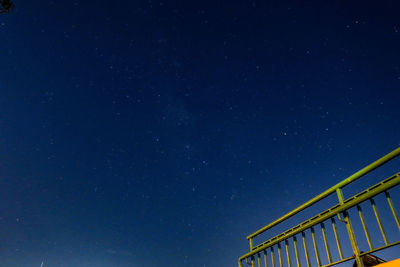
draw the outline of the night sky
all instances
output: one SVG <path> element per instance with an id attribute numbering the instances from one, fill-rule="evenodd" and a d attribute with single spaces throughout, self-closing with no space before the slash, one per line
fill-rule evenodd
<path id="1" fill-rule="evenodd" d="M 0 266 L 9 267 L 52 266 L 102 267 L 181 266 L 207 267 L 236 266 L 238 257 L 248 251 L 246 236 L 342 180 L 367 164 L 400 146 L 400 30 L 399 5 L 394 2 L 304 1 L 85 1 L 35 1 L 15 0 L 16 8 L 0 18 Z M 372 180 L 370 184 L 394 174 L 396 163 L 390 171 Z"/>

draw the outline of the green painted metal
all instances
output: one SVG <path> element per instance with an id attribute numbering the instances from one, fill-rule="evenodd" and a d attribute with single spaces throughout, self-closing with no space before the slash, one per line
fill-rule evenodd
<path id="1" fill-rule="evenodd" d="M 373 246 L 371 238 L 366 224 L 365 219 L 363 215 L 361 206 L 359 205 L 357 205 L 357 208 L 359 215 L 363 228 L 364 232 L 366 236 L 367 242 L 369 246 L 370 250 L 374 249 L 373 248 Z"/>
<path id="2" fill-rule="evenodd" d="M 251 251 L 253 247 L 253 239 L 249 239 L 249 243 L 250 249 Z M 254 264 L 254 257 L 252 254 L 251 259 L 251 267 L 255 267 Z"/>
<path id="3" fill-rule="evenodd" d="M 323 237 L 325 248 L 326 249 L 327 257 L 330 264 L 332 262 L 332 258 L 329 245 L 326 233 L 326 231 L 324 223 L 321 223 L 321 229 Z"/>
<path id="4" fill-rule="evenodd" d="M 363 261 L 361 259 L 359 254 L 360 254 L 359 248 L 356 239 L 352 225 L 347 209 L 343 211 L 343 215 L 346 226 L 353 251 L 354 256 L 356 260 L 357 266 L 362 267 L 364 267 Z M 342 191 L 340 188 L 336 189 L 336 190 L 340 205 L 343 206 L 344 204 L 344 199 Z"/>
<path id="5" fill-rule="evenodd" d="M 301 267 L 301 263 L 300 260 L 298 247 L 297 243 L 297 239 L 295 235 L 293 238 L 293 242 L 295 250 L 295 254 L 296 258 L 297 267 Z"/>
<path id="6" fill-rule="evenodd" d="M 292 266 L 290 254 L 288 240 L 285 240 L 285 245 L 286 253 L 287 257 L 288 267 L 291 267 Z"/>
<path id="7" fill-rule="evenodd" d="M 275 267 L 274 250 L 272 246 L 271 248 L 271 255 L 272 267 Z"/>
<path id="8" fill-rule="evenodd" d="M 249 239 L 249 245 L 251 251 L 253 248 L 253 239 L 251 239 L 253 238 Z"/>
<path id="9" fill-rule="evenodd" d="M 307 267 L 310 267 L 311 266 L 309 257 L 308 248 L 306 241 L 305 234 L 306 233 L 302 232 L 302 238 L 304 249 L 307 265 Z"/>
<path id="10" fill-rule="evenodd" d="M 267 255 L 267 251 L 264 251 L 264 263 L 265 267 L 268 267 L 268 260 Z"/>
<path id="11" fill-rule="evenodd" d="M 397 226 L 400 232 L 400 225 L 399 218 L 392 202 L 389 192 L 385 191 L 385 195 L 389 205 L 394 218 L 396 222 Z"/>
<path id="12" fill-rule="evenodd" d="M 352 260 L 354 259 L 353 255 L 352 257 L 348 257 L 339 261 L 334 262 L 329 264 L 324 265 L 323 267 L 327 267 L 339 264 L 347 261 Z"/>
<path id="13" fill-rule="evenodd" d="M 313 244 L 314 250 L 315 253 L 318 266 L 321 266 L 321 261 L 318 247 L 315 236 L 315 232 L 313 227 L 311 227 L 311 232 Z"/>
<path id="14" fill-rule="evenodd" d="M 366 255 L 367 254 L 372 253 L 388 248 L 398 245 L 400 245 L 400 240 L 395 242 L 394 242 L 387 245 L 382 246 L 374 249 L 370 251 L 365 251 L 367 252 L 360 253 L 360 256 Z"/>
<path id="15" fill-rule="evenodd" d="M 281 234 L 272 238 L 261 244 L 253 248 L 252 251 L 246 254 L 241 257 L 243 259 L 250 256 L 255 254 L 288 238 L 307 229 L 332 217 L 347 210 L 356 205 L 397 185 L 400 184 L 400 173 L 397 173 L 374 186 L 368 189 L 363 191 L 356 195 L 344 201 L 342 205 L 338 204 L 327 210 L 303 222 L 298 225 L 287 230 Z"/>
<path id="16" fill-rule="evenodd" d="M 283 267 L 283 264 L 282 255 L 280 243 L 278 243 L 278 249 L 279 263 L 280 267 Z"/>
<path id="17" fill-rule="evenodd" d="M 332 226 L 334 233 L 335 238 L 338 250 L 339 255 L 341 260 L 343 260 L 343 255 L 341 243 L 338 235 L 337 229 L 336 222 L 333 216 L 331 219 Z"/>
<path id="18" fill-rule="evenodd" d="M 360 178 L 391 160 L 400 155 L 400 147 L 374 162 L 345 179 L 307 202 L 276 220 L 267 225 L 263 227 L 257 231 L 247 236 L 248 240 L 255 237 L 283 221 L 291 217 L 301 211 L 311 206 L 317 202 L 325 198 L 335 192 L 337 188 L 342 188 Z"/>
<path id="19" fill-rule="evenodd" d="M 375 199 L 371 198 L 370 201 L 372 207 L 377 221 L 383 238 L 386 246 L 387 244 L 388 246 L 388 242 L 386 234 L 380 217 L 374 200 Z"/>
<path id="20" fill-rule="evenodd" d="M 389 243 L 384 230 L 383 225 L 373 198 L 378 194 L 385 193 L 389 205 L 397 225 L 400 231 L 400 222 L 389 194 L 388 190 L 400 184 L 400 172 L 345 200 L 342 193 L 342 188 L 396 157 L 400 155 L 400 148 L 397 149 L 359 171 L 307 202 L 278 219 L 250 235 L 247 238 L 250 244 L 250 251 L 239 258 L 239 267 L 243 267 L 242 263 L 243 261 L 254 266 L 254 256 L 258 254 L 258 264 L 260 267 L 261 261 L 259 253 L 264 251 L 264 265 L 267 266 L 267 249 L 271 249 L 271 259 L 272 267 L 275 267 L 274 250 L 276 244 L 278 248 L 279 266 L 283 266 L 281 247 L 280 243 L 285 241 L 285 246 L 288 266 L 291 267 L 292 265 L 289 249 L 290 247 L 288 239 L 293 237 L 293 244 L 296 256 L 296 262 L 298 267 L 300 267 L 300 257 L 297 244 L 296 235 L 301 233 L 306 261 L 307 267 L 311 267 L 308 248 L 306 242 L 305 232 L 310 228 L 318 266 L 330 266 L 350 260 L 354 258 L 359 266 L 363 266 L 361 259 L 362 255 L 400 244 L 400 241 Z M 254 245 L 253 241 L 256 236 L 314 204 L 324 198 L 335 192 L 337 193 L 339 203 L 307 220 L 258 245 Z M 372 242 L 359 204 L 369 199 L 373 210 L 385 242 L 385 246 L 373 249 Z M 348 211 L 351 207 L 357 207 L 358 212 L 371 250 L 367 252 L 360 253 Z M 341 243 L 339 239 L 338 231 L 334 217 L 337 217 L 345 224 L 347 232 L 353 252 L 353 256 L 344 258 Z M 331 220 L 333 230 L 340 259 L 335 261 L 332 256 L 327 238 L 324 221 Z M 321 224 L 321 229 L 327 255 L 328 264 L 323 265 L 320 257 L 314 229 L 317 224 Z M 339 218 L 341 213 L 344 219 Z M 251 258 L 251 262 L 247 261 Z"/>

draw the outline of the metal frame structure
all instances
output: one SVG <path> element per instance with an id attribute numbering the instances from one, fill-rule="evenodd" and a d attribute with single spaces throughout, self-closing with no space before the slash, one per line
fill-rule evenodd
<path id="1" fill-rule="evenodd" d="M 243 262 L 255 267 L 257 258 L 257 267 L 268 266 L 268 262 L 272 262 L 272 267 L 276 267 L 276 255 L 273 247 L 277 247 L 279 267 L 283 267 L 284 263 L 281 244 L 284 244 L 286 255 L 285 263 L 290 267 L 294 266 L 301 267 L 300 252 L 296 235 L 301 235 L 304 251 L 306 266 L 311 267 L 310 251 L 308 248 L 306 238 L 306 230 L 311 233 L 316 262 L 318 266 L 332 266 L 355 258 L 358 267 L 363 267 L 362 256 L 371 253 L 400 244 L 400 240 L 390 242 L 383 226 L 374 198 L 380 194 L 384 194 L 399 231 L 400 231 L 400 221 L 389 193 L 390 189 L 400 184 L 400 172 L 347 199 L 344 199 L 342 189 L 346 186 L 400 155 L 400 147 L 374 162 L 332 187 L 278 219 L 263 227 L 257 231 L 247 236 L 250 246 L 250 251 L 239 258 L 238 262 L 239 267 L 243 267 Z M 258 245 L 253 244 L 254 238 L 309 207 L 334 193 L 338 194 L 337 195 L 339 203 L 307 220 L 277 235 Z M 380 230 L 381 235 L 384 241 L 384 246 L 374 247 L 360 204 L 369 201 Z M 353 207 L 357 209 L 369 248 L 367 252 L 360 252 L 354 230 L 349 215 L 348 210 Z M 351 245 L 353 256 L 344 258 L 342 247 L 335 218 L 337 217 L 340 222 L 344 222 Z M 336 243 L 339 259 L 333 259 L 326 232 L 325 223 L 331 223 Z M 315 228 L 318 224 L 320 227 L 324 243 L 324 248 L 328 261 L 327 265 L 322 263 L 319 249 L 315 234 Z M 289 242 L 291 239 L 294 249 L 296 266 L 293 262 Z M 263 254 L 264 260 L 262 265 L 261 254 Z M 267 260 L 270 255 L 271 261 Z"/>

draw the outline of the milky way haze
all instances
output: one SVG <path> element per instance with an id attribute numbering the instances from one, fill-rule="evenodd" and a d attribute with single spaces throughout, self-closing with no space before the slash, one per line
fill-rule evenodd
<path id="1" fill-rule="evenodd" d="M 396 2 L 352 3 L 345 1 L 267 1 L 104 1 L 34 1 L 14 0 L 16 8 L 0 17 L 1 50 L 0 93 L 0 267 L 24 267 L 39 266 L 43 260 L 46 267 L 72 266 L 85 267 L 197 266 L 202 267 L 236 266 L 238 257 L 248 251 L 246 236 L 400 145 L 400 110 L 400 21 Z M 391 170 L 375 181 L 393 174 Z"/>

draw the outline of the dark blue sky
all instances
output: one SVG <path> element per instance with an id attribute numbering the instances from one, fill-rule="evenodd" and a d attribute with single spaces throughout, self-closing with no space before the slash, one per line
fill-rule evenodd
<path id="1" fill-rule="evenodd" d="M 343 179 L 365 165 L 400 145 L 400 49 L 400 22 L 396 2 L 359 3 L 344 1 L 269 1 L 196 1 L 40 1 L 15 0 L 16 9 L 0 18 L 0 52 L 0 266 L 39 266 L 43 259 L 48 266 L 133 266 L 235 266 L 238 256 L 249 250 L 245 236 Z"/>

